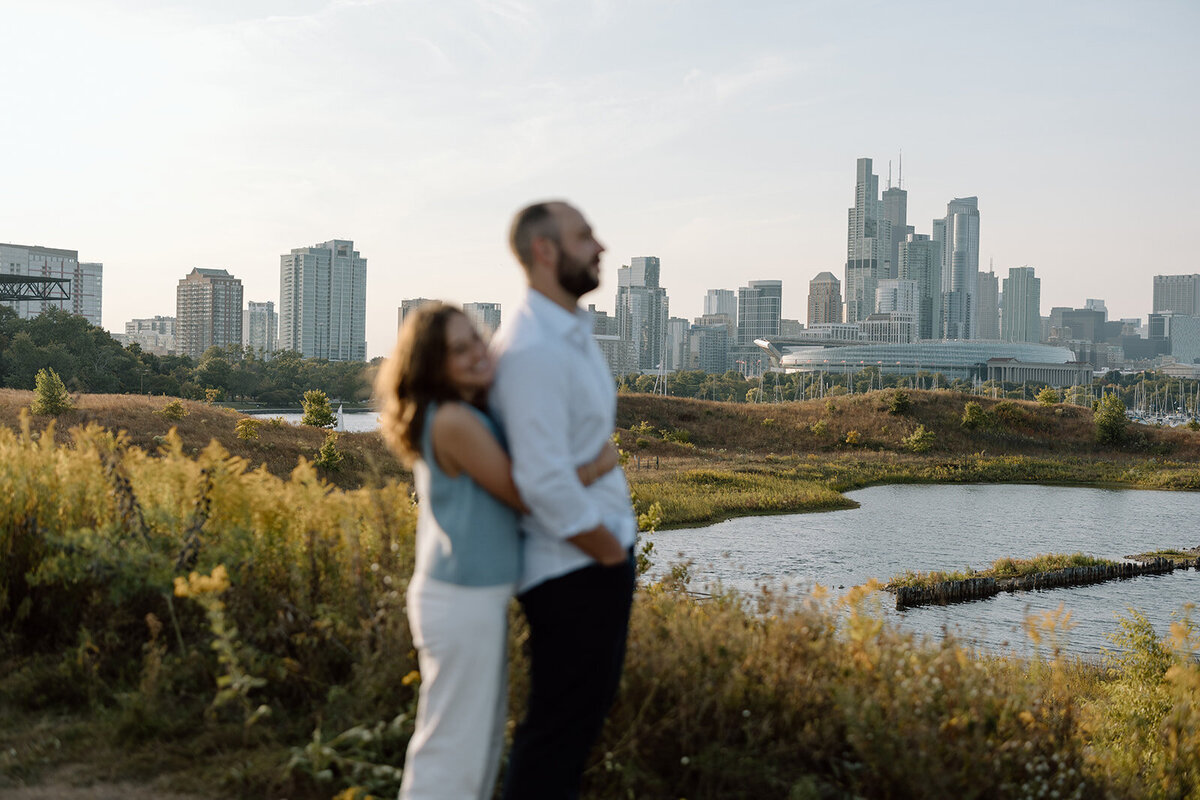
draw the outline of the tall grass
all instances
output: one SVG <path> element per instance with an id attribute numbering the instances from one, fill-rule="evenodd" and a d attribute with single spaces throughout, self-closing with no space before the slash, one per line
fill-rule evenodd
<path id="1" fill-rule="evenodd" d="M 167 752 L 189 754 L 193 784 L 244 797 L 325 798 L 355 786 L 380 797 L 395 793 L 420 678 L 402 604 L 412 560 L 413 504 L 405 486 L 339 491 L 302 463 L 284 480 L 213 445 L 192 457 L 172 434 L 153 455 L 94 425 L 73 429 L 66 444 L 25 428 L 0 431 L 0 706 L 15 721 L 63 709 L 86 720 L 73 736 L 137 753 L 137 770 L 163 768 Z M 883 622 L 872 587 L 795 606 L 770 594 L 749 598 L 720 591 L 709 601 L 690 600 L 677 572 L 667 584 L 643 587 L 635 603 L 624 686 L 585 776 L 585 798 L 602 798 L 1043 797 L 1195 797 L 1200 758 L 1197 742 L 1200 677 L 1191 622 L 1180 619 L 1169 642 L 1138 626 L 1104 668 L 1069 663 L 1052 646 L 1069 628 L 1065 615 L 1030 621 L 1030 632 L 1051 647 L 1043 660 L 1030 662 L 978 654 L 953 639 L 925 641 Z M 514 615 L 512 715 L 521 715 L 527 667 L 520 648 L 525 629 Z M 698 493 L 748 491 L 737 474 L 714 471 L 685 477 Z M 33 778 L 40 758 L 5 731 L 12 748 L 0 770 Z M 783 485 L 803 485 L 799 468 Z"/>

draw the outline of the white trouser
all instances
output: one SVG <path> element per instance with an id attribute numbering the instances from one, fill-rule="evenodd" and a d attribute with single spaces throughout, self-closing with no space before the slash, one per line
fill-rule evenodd
<path id="1" fill-rule="evenodd" d="M 409 743 L 399 797 L 403 800 L 489 800 L 493 795 L 502 749 L 507 706 L 507 608 L 515 587 L 511 584 L 482 587 L 459 586 L 416 574 L 410 583 L 407 596 L 409 622 L 418 656 L 421 679 L 415 731 Z"/>

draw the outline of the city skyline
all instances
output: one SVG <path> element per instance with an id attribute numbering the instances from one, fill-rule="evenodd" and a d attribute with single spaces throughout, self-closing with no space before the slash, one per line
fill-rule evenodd
<path id="1" fill-rule="evenodd" d="M 10 167 L 0 205 L 0 240 L 76 250 L 81 261 L 104 263 L 103 327 L 120 332 L 126 320 L 171 314 L 174 283 L 193 268 L 225 269 L 243 279 L 247 298 L 278 301 L 278 254 L 302 242 L 352 238 L 373 264 L 367 315 L 368 358 L 390 350 L 399 300 L 416 295 L 513 306 L 522 293 L 522 275 L 506 250 L 505 231 L 513 210 L 534 198 L 564 196 L 583 209 L 606 247 L 602 287 L 584 300 L 612 311 L 617 269 L 637 254 L 654 253 L 670 276 L 673 315 L 700 317 L 705 291 L 767 278 L 784 281 L 782 317 L 806 320 L 806 284 L 821 271 L 844 277 L 848 164 L 870 155 L 884 189 L 891 160 L 894 187 L 903 147 L 908 226 L 925 233 L 951 198 L 977 196 L 983 216 L 978 257 L 1001 274 L 1028 263 L 1043 280 L 1043 309 L 1106 298 L 1111 318 L 1146 316 L 1151 306 L 1150 278 L 1184 250 L 1199 206 L 1200 165 L 1178 150 L 1179 132 L 1195 126 L 1195 104 L 1181 103 L 1200 74 L 1187 34 L 1200 19 L 1200 9 L 1184 2 L 1155 3 L 1153 14 L 1111 2 L 964 8 L 949 16 L 934 2 L 897 7 L 851 4 L 810 7 L 772 1 L 734 19 L 706 3 L 472 3 L 422 8 L 400 3 L 331 0 L 163 2 L 49 0 L 7 8 L 9 70 L 0 81 L 0 98 L 17 124 L 5 131 Z M 937 79 L 949 68 L 973 76 L 959 85 Z M 337 105 L 340 113 L 309 116 L 313 105 Z M 652 46 L 656 59 L 624 59 Z M 51 29 L 56 57 L 43 58 Z"/>

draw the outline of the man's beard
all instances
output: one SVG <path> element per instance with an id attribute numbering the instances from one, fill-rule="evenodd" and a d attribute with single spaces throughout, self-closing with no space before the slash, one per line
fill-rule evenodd
<path id="1" fill-rule="evenodd" d="M 593 277 L 589 269 L 590 264 L 575 259 L 560 249 L 556 272 L 559 285 L 577 299 L 598 287 L 599 283 L 598 277 Z"/>

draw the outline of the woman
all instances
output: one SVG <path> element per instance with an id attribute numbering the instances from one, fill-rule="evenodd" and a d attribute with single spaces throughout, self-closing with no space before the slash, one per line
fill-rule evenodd
<path id="1" fill-rule="evenodd" d="M 436 302 L 421 306 L 406 319 L 393 354 L 379 374 L 376 394 L 384 401 L 382 432 L 392 449 L 412 468 L 419 501 L 414 574 L 407 593 L 408 613 L 422 678 L 415 731 L 408 747 L 400 798 L 491 798 L 498 768 L 506 716 L 507 606 L 521 572 L 518 512 L 525 510 L 511 476 L 511 465 L 495 425 L 482 410 L 495 372 L 482 338 L 459 308 Z M 589 483 L 617 465 L 617 451 L 609 445 L 595 460 L 577 470 L 581 481 Z"/>

